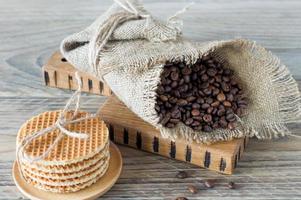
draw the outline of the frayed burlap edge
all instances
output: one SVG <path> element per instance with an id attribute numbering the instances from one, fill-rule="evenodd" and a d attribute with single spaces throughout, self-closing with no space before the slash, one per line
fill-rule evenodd
<path id="1" fill-rule="evenodd" d="M 279 58 L 278 58 L 264 48 L 252 41 L 241 39 L 236 40 L 212 42 L 206 49 L 200 52 L 199 57 L 205 56 L 226 45 L 232 44 L 251 52 L 255 59 L 258 56 L 265 59 L 268 64 L 264 66 L 264 70 L 268 70 L 271 75 L 270 77 L 272 81 L 273 90 L 278 94 L 277 99 L 279 110 L 279 121 L 271 122 L 253 126 L 252 124 L 244 123 L 244 119 L 242 118 L 238 128 L 234 130 L 217 129 L 214 132 L 208 133 L 200 131 L 195 131 L 189 127 L 185 126 L 183 123 L 179 123 L 175 128 L 166 128 L 159 124 L 156 125 L 164 138 L 168 138 L 174 141 L 179 138 L 184 138 L 188 143 L 195 141 L 198 143 L 204 143 L 208 144 L 220 141 L 226 141 L 238 138 L 255 136 L 259 139 L 272 139 L 291 134 L 286 125 L 288 123 L 297 122 L 301 122 L 301 110 L 300 106 L 301 100 L 301 96 L 299 91 L 297 82 L 293 78 L 287 67 L 280 62 Z M 154 76 L 154 80 L 151 80 L 153 89 L 147 94 L 145 98 L 151 98 L 152 105 L 147 109 L 151 109 L 152 116 L 150 116 L 154 125 L 160 121 L 154 107 L 157 96 L 155 89 L 160 80 L 160 76 Z M 160 64 L 161 72 L 164 66 Z"/>

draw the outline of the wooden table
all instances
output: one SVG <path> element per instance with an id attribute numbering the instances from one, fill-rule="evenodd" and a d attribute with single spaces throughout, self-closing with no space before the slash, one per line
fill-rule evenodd
<path id="1" fill-rule="evenodd" d="M 112 3 L 107 0 L 100 0 L 82 1 L 66 0 L 62 1 L 56 0 L 49 1 L 45 0 L 0 0 L 0 139 L 0 199 L 20 199 L 21 195 L 14 185 L 11 174 L 11 169 L 15 154 L 15 139 L 18 128 L 27 119 L 34 115 L 44 111 L 62 108 L 70 95 L 69 91 L 45 87 L 41 75 L 41 67 L 54 50 L 58 49 L 60 41 L 66 36 L 81 29 L 90 23 Z M 191 165 L 131 149 L 124 147 L 120 147 L 124 158 L 124 169 L 121 177 L 117 183 L 103 198 L 108 199 L 174 199 L 178 196 L 185 196 L 190 199 L 301 199 L 301 139 L 287 138 L 275 141 L 263 141 L 251 140 L 239 164 L 235 174 L 231 176 L 220 175 Z M 240 37 L 252 39 L 263 45 L 280 57 L 289 68 L 299 82 L 301 77 L 301 56 L 301 1 L 259 0 L 241 1 L 235 0 L 227 1 L 195 0 L 196 4 L 183 16 L 184 22 L 184 33 L 187 37 L 199 41 L 236 38 Z M 187 4 L 190 0 L 182 1 L 171 0 L 164 3 L 157 0 L 145 0 L 146 7 L 156 15 L 164 19 L 173 14 Z M 94 111 L 106 98 L 87 94 L 83 99 L 83 109 Z M 211 178 L 218 179 L 215 189 L 205 190 L 202 185 L 202 181 Z M 188 192 L 187 186 L 191 184 L 201 187 L 200 193 L 192 195 Z M 186 179 L 175 179 L 178 170 L 186 170 L 190 176 Z M 226 189 L 226 183 L 231 180 L 235 182 L 240 187 L 236 190 Z M 293 133 L 300 134 L 301 124 L 291 126 Z"/>

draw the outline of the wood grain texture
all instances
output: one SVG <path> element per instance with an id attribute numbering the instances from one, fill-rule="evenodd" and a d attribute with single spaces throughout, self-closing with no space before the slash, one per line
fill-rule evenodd
<path id="1" fill-rule="evenodd" d="M 155 128 L 155 127 L 139 118 L 136 114 L 129 110 L 117 97 L 113 95 L 107 99 L 100 109 L 100 116 L 106 123 L 109 128 L 109 133 L 111 141 L 145 151 L 182 161 L 185 161 L 204 168 L 226 174 L 232 174 L 237 166 L 238 162 L 242 156 L 248 141 L 248 138 L 244 138 L 236 139 L 231 141 L 219 142 L 209 145 L 193 142 L 189 144 L 185 140 L 180 138 L 175 141 L 171 141 L 170 139 L 162 137 L 159 130 Z"/>
<path id="2" fill-rule="evenodd" d="M 45 87 L 42 77 L 41 67 L 54 51 L 58 49 L 60 41 L 66 36 L 85 27 L 112 3 L 108 0 L 93 0 L 89 1 L 69 0 L 25 0 L 0 0 L 0 133 L 0 199 L 20 199 L 21 195 L 13 183 L 11 173 L 12 164 L 15 156 L 15 139 L 17 131 L 22 123 L 32 116 L 47 110 L 61 109 L 71 92 L 52 88 Z M 120 147 L 124 158 L 124 168 L 121 177 L 113 188 L 105 195 L 103 199 L 173 199 L 178 196 L 186 196 L 191 199 L 301 199 L 301 140 L 292 138 L 273 141 L 263 141 L 251 140 L 233 176 L 225 176 L 190 165 L 147 153 L 124 147 Z M 184 34 L 189 38 L 199 41 L 226 39 L 241 37 L 255 40 L 266 47 L 280 57 L 300 83 L 301 77 L 301 11 L 301 2 L 297 0 L 284 1 L 276 0 L 251 0 L 247 1 L 231 0 L 227 1 L 215 0 L 193 0 L 196 4 L 183 16 L 184 22 Z M 160 18 L 166 18 L 187 4 L 191 0 L 170 0 L 165 2 L 157 0 L 144 0 L 147 8 Z M 84 95 L 83 102 L 83 110 L 94 111 L 106 98 L 91 95 Z M 214 189 L 204 190 L 202 186 L 202 180 L 213 178 L 218 179 L 218 184 Z M 190 183 L 202 187 L 201 191 L 195 195 L 190 194 L 186 188 Z M 178 170 L 186 170 L 191 176 L 187 179 L 181 180 L 174 178 Z M 228 190 L 225 185 L 230 180 L 235 181 L 240 188 L 236 190 Z M 300 134 L 301 124 L 295 124 L 290 127 L 294 134 Z"/>

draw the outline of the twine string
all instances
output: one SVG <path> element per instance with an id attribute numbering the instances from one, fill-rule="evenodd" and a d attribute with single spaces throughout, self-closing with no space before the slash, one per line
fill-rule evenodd
<path id="1" fill-rule="evenodd" d="M 17 147 L 16 156 L 16 160 L 18 164 L 19 172 L 24 179 L 22 162 L 26 161 L 30 163 L 36 162 L 41 160 L 48 156 L 49 154 L 64 137 L 67 136 L 74 138 L 82 139 L 86 139 L 90 136 L 85 133 L 70 131 L 65 128 L 66 125 L 71 124 L 77 123 L 88 119 L 95 118 L 98 114 L 98 112 L 94 114 L 90 114 L 80 118 L 76 118 L 80 107 L 81 93 L 82 87 L 82 83 L 80 78 L 78 72 L 76 72 L 75 77 L 78 84 L 78 87 L 76 91 L 67 102 L 64 108 L 60 113 L 57 120 L 54 125 L 48 127 L 26 136 L 20 143 Z M 61 130 L 58 135 L 55 139 L 53 143 L 40 155 L 34 157 L 26 155 L 25 150 L 27 146 L 37 138 L 50 132 L 51 132 L 57 129 Z M 66 118 L 66 114 L 71 110 L 71 106 L 75 103 L 71 118 L 69 119 Z"/>

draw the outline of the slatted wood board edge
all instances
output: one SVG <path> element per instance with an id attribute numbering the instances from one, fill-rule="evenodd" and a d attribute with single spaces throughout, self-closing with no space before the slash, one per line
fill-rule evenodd
<path id="1" fill-rule="evenodd" d="M 183 140 L 172 141 L 161 136 L 158 130 L 142 120 L 129 110 L 124 104 L 119 101 L 116 97 L 112 96 L 106 102 L 101 109 L 101 118 L 108 124 L 110 136 L 110 139 L 116 143 L 153 153 L 174 159 L 186 162 L 215 171 L 225 174 L 232 174 L 237 166 L 238 161 L 241 157 L 243 152 L 246 147 L 248 140 L 247 138 L 234 140 L 225 142 L 221 142 L 209 145 L 193 143 L 188 144 Z"/>
<path id="2" fill-rule="evenodd" d="M 63 57 L 59 51 L 56 51 L 50 58 L 46 64 L 42 67 L 44 80 L 46 86 L 64 89 L 76 90 L 78 86 L 74 76 L 75 76 L 76 69 Z M 82 91 L 85 92 L 107 96 L 110 96 L 112 93 L 109 87 L 105 84 L 100 81 L 96 78 L 84 72 L 79 71 L 79 75 L 80 75 L 83 87 L 82 86 Z"/>

